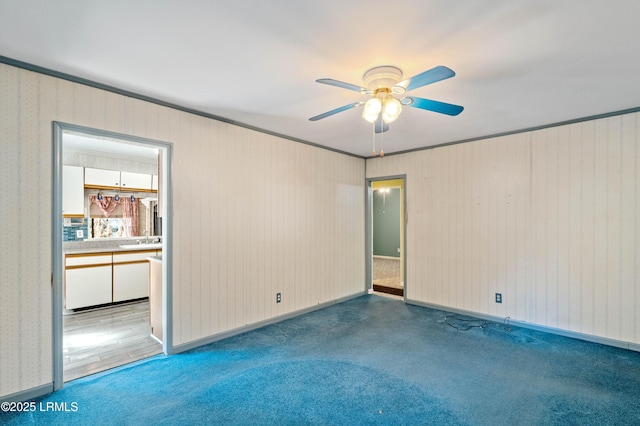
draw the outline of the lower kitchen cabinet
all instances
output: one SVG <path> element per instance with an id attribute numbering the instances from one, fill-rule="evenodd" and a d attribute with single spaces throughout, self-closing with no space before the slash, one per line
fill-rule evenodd
<path id="1" fill-rule="evenodd" d="M 138 251 L 79 254 L 70 254 L 65 256 L 65 279 L 64 290 L 65 298 L 64 305 L 65 309 L 75 309 L 149 297 L 149 266 L 147 258 L 156 255 L 158 251 L 140 250 Z"/>
<path id="2" fill-rule="evenodd" d="M 75 309 L 87 306 L 100 305 L 112 302 L 112 257 L 111 253 L 106 253 L 83 256 L 69 256 L 66 258 L 65 279 L 65 309 Z"/>
<path id="3" fill-rule="evenodd" d="M 147 297 L 149 296 L 149 269 L 147 257 L 155 254 L 155 252 L 142 251 L 133 253 L 119 254 L 114 253 L 113 258 L 113 301 L 117 302 Z"/>

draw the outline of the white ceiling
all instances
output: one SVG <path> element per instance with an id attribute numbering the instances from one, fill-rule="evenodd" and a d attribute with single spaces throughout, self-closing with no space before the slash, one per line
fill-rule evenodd
<path id="1" fill-rule="evenodd" d="M 307 118 L 367 97 L 352 91 L 315 83 L 317 78 L 330 78 L 361 85 L 361 75 L 371 67 L 388 64 L 400 67 L 407 78 L 438 65 L 446 65 L 457 73 L 456 77 L 411 91 L 412 95 L 462 105 L 466 109 L 456 118 L 408 107 L 384 136 L 384 149 L 387 153 L 487 136 L 640 107 L 640 24 L 640 2 L 633 0 L 544 0 L 526 1 L 500 0 L 398 0 L 327 0 L 314 2 L 291 0 L 111 0 L 0 0 L 0 55 L 225 118 L 240 123 L 362 156 L 371 155 L 371 126 L 360 117 L 361 109 L 350 110 L 313 123 Z"/>

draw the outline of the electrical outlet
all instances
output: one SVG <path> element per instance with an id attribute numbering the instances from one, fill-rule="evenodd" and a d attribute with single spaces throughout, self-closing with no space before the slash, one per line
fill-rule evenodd
<path id="1" fill-rule="evenodd" d="M 495 293 L 495 302 L 498 303 L 502 303 L 502 294 L 500 293 Z"/>
<path id="2" fill-rule="evenodd" d="M 277 293 L 276 296 L 276 302 L 279 303 L 281 302 L 281 293 Z"/>

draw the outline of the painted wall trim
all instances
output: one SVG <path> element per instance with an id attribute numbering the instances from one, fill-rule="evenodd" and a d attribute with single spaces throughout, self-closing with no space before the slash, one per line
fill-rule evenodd
<path id="1" fill-rule="evenodd" d="M 409 153 L 444 147 L 454 145 L 507 136 L 517 134 L 537 131 L 550 128 L 568 125 L 595 120 L 622 115 L 633 113 L 640 112 L 640 107 L 626 109 L 568 120 L 521 129 L 504 132 L 483 136 L 448 142 L 440 144 L 393 152 L 385 153 L 385 156 L 389 156 Z M 365 159 L 373 159 L 378 158 L 377 156 L 369 156 Z"/>
<path id="2" fill-rule="evenodd" d="M 407 220 L 408 216 L 407 195 L 407 174 L 396 175 L 365 178 L 365 191 L 366 195 L 365 216 L 365 289 L 369 294 L 373 292 L 373 193 L 373 182 L 379 181 L 396 180 L 403 180 L 403 189 L 401 199 L 401 206 L 404 216 L 402 219 L 404 223 L 401 236 L 402 252 L 403 256 L 401 256 L 403 284 L 403 296 L 406 303 L 407 299 Z M 365 163 L 365 177 L 366 175 L 366 161 Z"/>
<path id="3" fill-rule="evenodd" d="M 299 143 L 357 158 L 365 159 L 366 157 L 322 145 L 301 139 L 264 129 L 230 119 L 183 106 L 126 90 L 69 74 L 14 59 L 0 55 L 0 63 L 12 66 L 30 71 L 79 84 L 151 103 L 184 112 L 234 125 L 240 127 Z"/>
<path id="4" fill-rule="evenodd" d="M 0 402 L 20 402 L 29 401 L 42 396 L 52 393 L 54 389 L 53 383 L 48 383 L 33 388 L 0 397 Z"/>
<path id="5" fill-rule="evenodd" d="M 557 328 L 539 325 L 532 323 L 505 318 L 461 309 L 453 308 L 441 305 L 428 303 L 415 300 L 406 300 L 406 303 L 413 305 L 474 317 L 502 324 L 506 324 L 524 328 L 576 339 L 640 352 L 640 344 L 597 336 L 584 333 L 574 332 Z"/>
<path id="6" fill-rule="evenodd" d="M 62 217 L 62 195 L 63 135 L 65 131 L 147 144 L 164 150 L 162 169 L 164 194 L 163 229 L 163 327 L 164 332 L 163 351 L 167 356 L 173 353 L 173 302 L 172 279 L 173 239 L 171 165 L 173 144 L 169 142 L 67 123 L 57 121 L 53 121 L 53 151 L 52 218 Z M 63 357 L 63 330 L 62 283 L 63 279 L 62 260 L 64 250 L 62 246 L 62 221 L 53 219 L 52 242 L 52 290 L 53 356 L 52 360 L 53 376 L 53 390 L 59 390 L 64 386 Z"/>
<path id="7" fill-rule="evenodd" d="M 368 159 L 374 159 L 378 156 L 363 156 L 329 147 L 294 137 L 260 128 L 244 123 L 158 99 L 87 79 L 0 55 L 0 63 L 80 84 L 114 93 L 166 107 L 234 125 L 266 134 L 357 158 Z M 542 125 L 483 136 L 448 142 L 440 144 L 401 151 L 384 153 L 387 156 L 396 155 L 460 144 L 539 130 L 593 120 L 632 113 L 640 111 L 640 106 L 611 112 Z"/>
<path id="8" fill-rule="evenodd" d="M 359 292 L 354 294 L 330 301 L 298 310 L 251 324 L 240 327 L 204 338 L 185 343 L 174 347 L 174 353 L 185 352 L 214 342 L 247 332 L 280 322 L 285 320 L 290 319 L 334 305 L 342 303 L 355 298 L 363 296 L 367 292 Z"/>
<path id="9" fill-rule="evenodd" d="M 53 224 L 51 245 L 52 261 L 51 291 L 52 303 L 52 368 L 53 390 L 60 390 L 63 386 L 63 309 L 63 252 L 62 242 L 63 238 L 63 224 L 61 219 L 62 213 L 62 178 L 63 162 L 62 153 L 63 127 L 53 121 L 52 126 L 53 137 L 52 194 L 51 216 Z"/>
<path id="10" fill-rule="evenodd" d="M 369 294 L 373 294 L 373 268 L 372 264 L 373 250 L 373 241 L 372 228 L 373 224 L 372 215 L 373 189 L 370 181 L 367 180 L 365 184 L 365 242 L 365 286 L 365 290 Z"/>
<path id="11" fill-rule="evenodd" d="M 164 147 L 164 151 L 162 157 L 162 187 L 165 189 L 163 194 L 165 207 L 163 208 L 162 233 L 167 236 L 163 238 L 162 286 L 162 324 L 164 332 L 162 345 L 164 354 L 168 356 L 174 353 L 173 342 L 173 326 L 174 322 L 173 307 L 173 202 L 172 168 L 173 156 L 173 143 L 167 143 Z"/>

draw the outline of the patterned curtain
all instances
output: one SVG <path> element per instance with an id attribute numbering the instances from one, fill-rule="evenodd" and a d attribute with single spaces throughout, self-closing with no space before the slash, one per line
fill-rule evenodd
<path id="1" fill-rule="evenodd" d="M 122 206 L 122 211 L 124 222 L 127 227 L 128 236 L 138 236 L 138 199 L 134 198 L 133 201 L 128 197 L 124 197 L 119 200 Z"/>
<path id="2" fill-rule="evenodd" d="M 138 236 L 138 219 L 139 215 L 138 208 L 138 203 L 139 199 L 133 198 L 133 202 L 130 197 L 121 197 L 117 202 L 113 196 L 102 196 L 101 200 L 98 199 L 97 195 L 90 195 L 89 198 L 90 204 L 96 204 L 104 214 L 105 218 L 109 217 L 112 212 L 116 209 L 118 205 L 122 205 L 122 221 L 126 227 L 124 235 L 129 237 Z"/>
<path id="3" fill-rule="evenodd" d="M 89 198 L 91 204 L 97 204 L 102 211 L 104 216 L 108 218 L 111 213 L 117 208 L 118 202 L 111 196 L 102 196 L 101 200 L 98 199 L 97 195 L 90 195 Z"/>

